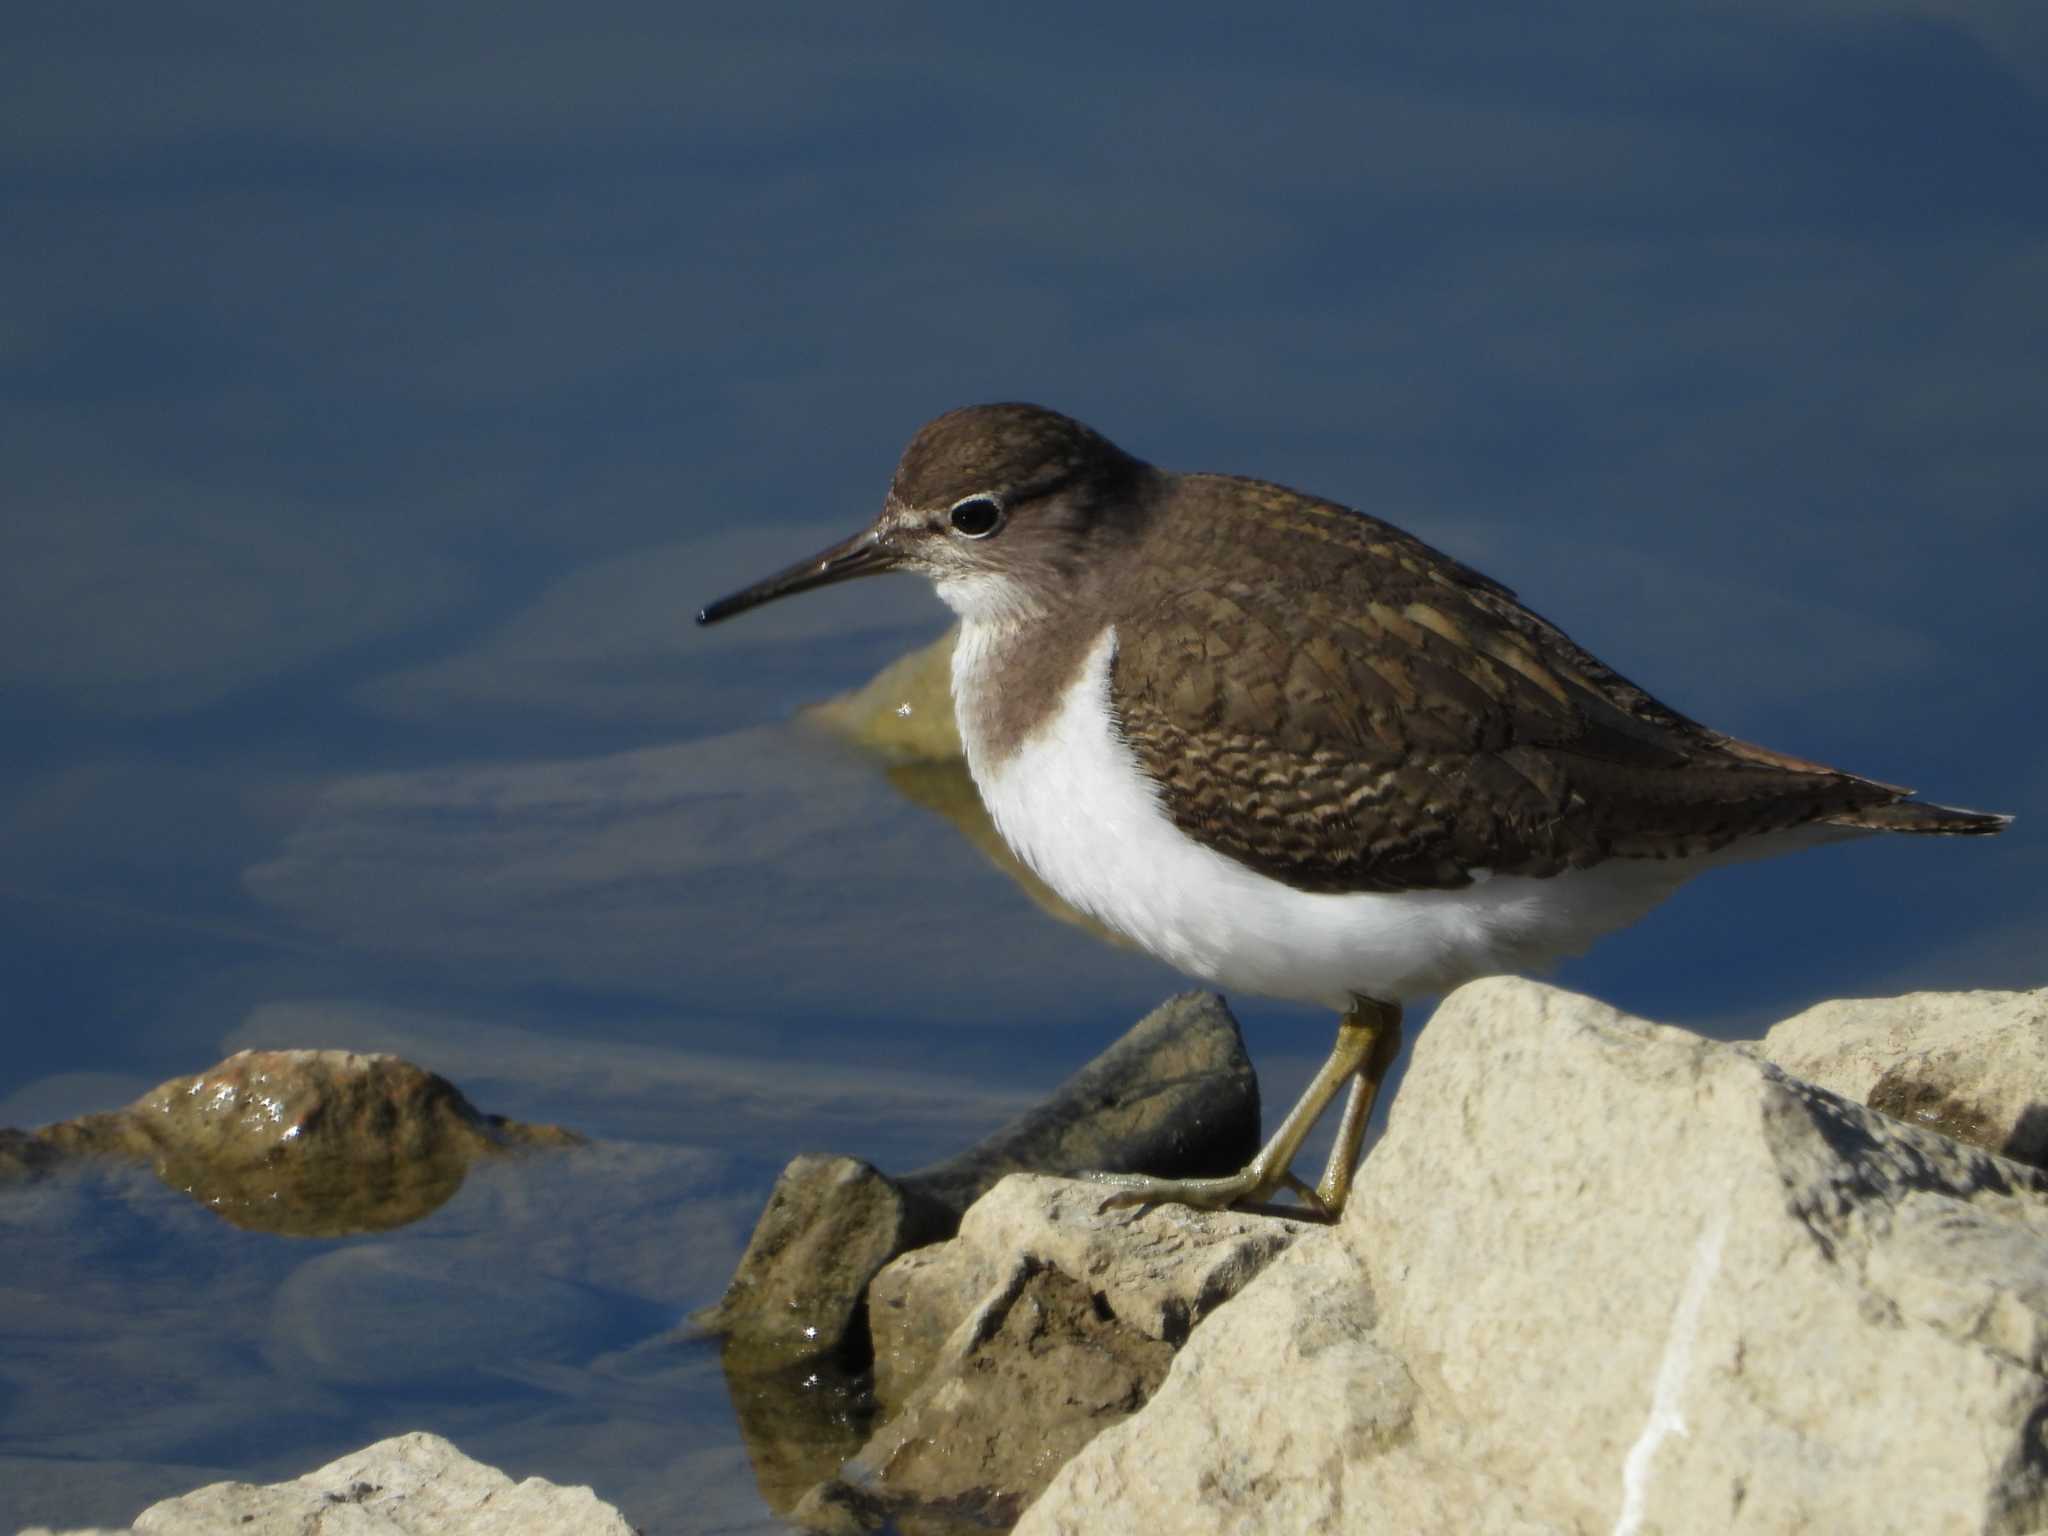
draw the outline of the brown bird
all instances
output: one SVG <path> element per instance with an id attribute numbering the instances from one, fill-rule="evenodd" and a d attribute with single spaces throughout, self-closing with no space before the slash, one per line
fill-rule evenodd
<path id="1" fill-rule="evenodd" d="M 1497 583 L 1378 518 L 1268 482 L 1155 469 L 1073 419 L 1029 404 L 958 409 L 927 424 L 908 445 L 875 522 L 852 538 L 700 611 L 707 625 L 786 594 L 893 569 L 921 572 L 962 619 L 952 686 L 967 761 L 1001 835 L 1053 890 L 1171 965 L 1222 987 L 1327 1004 L 1343 1012 L 1333 1053 L 1269 1142 L 1241 1173 L 1208 1180 L 1101 1174 L 1123 1203 L 1168 1200 L 1208 1207 L 1263 1200 L 1285 1186 L 1321 1215 L 1342 1209 L 1378 1083 L 1399 1051 L 1401 1004 L 1481 976 L 1542 967 L 1637 919 L 1690 876 L 1715 865 L 1871 833 L 1992 834 L 2012 818 L 1918 802 L 1907 790 L 1745 743 L 1684 717 L 1601 663 Z M 1307 1132 L 1347 1081 L 1351 1086 L 1328 1167 L 1312 1190 L 1289 1167 Z"/>

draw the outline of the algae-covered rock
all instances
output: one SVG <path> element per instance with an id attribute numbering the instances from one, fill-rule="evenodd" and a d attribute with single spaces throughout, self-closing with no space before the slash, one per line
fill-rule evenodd
<path id="1" fill-rule="evenodd" d="M 581 1146 L 582 1138 L 560 1127 L 524 1125 L 478 1112 L 449 1081 L 395 1057 L 342 1050 L 242 1050 L 204 1073 L 165 1082 L 122 1110 L 82 1116 L 0 1144 L 0 1156 L 32 1173 L 71 1159 L 102 1158 L 151 1165 L 159 1177 L 237 1226 L 289 1235 L 327 1237 L 387 1229 L 415 1221 L 450 1198 L 476 1159 L 516 1150 Z"/>
<path id="2" fill-rule="evenodd" d="M 957 624 L 938 639 L 896 660 L 864 685 L 806 709 L 800 716 L 898 761 L 940 762 L 963 757 L 963 751 L 955 721 L 951 692 L 951 657 L 959 633 Z"/>

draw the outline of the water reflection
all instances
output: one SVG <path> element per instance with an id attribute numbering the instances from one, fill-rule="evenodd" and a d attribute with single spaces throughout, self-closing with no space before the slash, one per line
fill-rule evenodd
<path id="1" fill-rule="evenodd" d="M 1035 882 L 991 910 L 992 882 L 979 848 L 1012 870 L 959 767 L 897 763 L 888 776 L 857 746 L 797 724 L 585 759 L 351 777 L 329 786 L 274 856 L 248 871 L 249 891 L 302 928 L 339 944 L 453 969 L 488 969 L 497 983 L 626 988 L 665 996 L 745 988 L 748 1013 L 824 1015 L 886 1001 L 925 1015 L 956 1016 L 963 1003 L 998 995 L 1011 1013 L 1073 1012 L 1077 961 L 1099 976 L 1112 970 L 1042 923 L 1006 921 L 1001 943 L 961 943 L 934 925 L 963 910 L 996 911 L 1052 899 Z M 1148 964 L 1153 983 L 1129 1000 L 1169 990 L 1171 972 Z M 973 848 L 944 829 L 918 802 L 969 830 Z"/>
<path id="2" fill-rule="evenodd" d="M 696 1454 L 731 1441 L 716 1358 L 709 1349 L 676 1352 L 661 1380 L 615 1385 L 603 1360 L 669 1326 L 683 1306 L 714 1288 L 744 1225 L 725 1160 L 690 1149 L 616 1145 L 480 1167 L 444 1207 L 400 1233 L 358 1241 L 288 1240 L 232 1230 L 138 1171 L 87 1165 L 0 1192 L 12 1276 L 2 1333 L 9 1434 L 0 1466 L 9 1519 L 123 1524 L 152 1500 L 222 1477 L 267 1480 L 296 1474 L 390 1431 L 429 1425 L 485 1459 L 570 1482 L 596 1482 L 629 1506 L 674 1507 L 678 1445 Z M 702 1490 L 706 1502 L 744 1528 L 753 1500 L 730 1495 L 744 1471 L 735 1457 L 723 1485 Z"/>
<path id="3" fill-rule="evenodd" d="M 577 1034 L 574 1021 L 397 1007 L 340 995 L 267 1000 L 226 1032 L 228 1048 L 339 1044 L 427 1061 L 483 1093 L 598 1129 L 608 1140 L 540 1158 L 473 1160 L 507 1143 L 552 1140 L 462 1112 L 449 1092 L 382 1087 L 327 1124 L 363 1123 L 411 1091 L 424 1128 L 345 1180 L 302 1114 L 249 1068 L 174 1083 L 142 1100 L 143 1116 L 98 1115 L 35 1144 L 45 1177 L 0 1188 L 10 1304 L 0 1325 L 6 1412 L 0 1521 L 124 1522 L 150 1501 L 210 1480 L 290 1476 L 394 1429 L 431 1426 L 482 1459 L 567 1482 L 594 1483 L 648 1524 L 744 1529 L 765 1520 L 730 1415 L 769 1411 L 744 1390 L 732 1405 L 714 1348 L 664 1332 L 724 1287 L 774 1167 L 799 1146 L 842 1144 L 881 1127 L 861 1150 L 918 1163 L 962 1144 L 1022 1106 L 1022 1092 L 793 1039 L 778 1051 L 772 1030 L 710 1050 L 719 1030 L 656 1018 L 634 1040 Z M 806 892 L 805 869 L 844 854 L 818 844 L 895 801 L 886 783 L 811 732 L 766 731 L 615 763 L 343 781 L 253 881 L 353 945 L 473 955 L 504 974 L 596 973 L 634 949 L 665 980 L 706 961 L 697 942 L 677 956 L 670 932 L 745 951 L 764 986 L 784 976 L 797 996 L 833 996 L 881 924 L 858 902 L 833 941 L 801 931 L 830 900 Z M 162 1106 L 194 1102 L 269 1139 L 210 1169 L 165 1152 Z M 152 1168 L 254 1233 L 234 1233 L 145 1175 L 102 1162 L 49 1170 L 57 1149 L 103 1151 Z M 756 871 L 748 895 L 704 883 L 707 871 Z M 23 1103 L 91 1090 L 93 1081 L 17 1091 Z M 808 909 L 769 933 L 754 914 L 778 904 Z M 813 1465 L 843 1441 L 827 1413 Z M 319 1240 L 412 1222 L 373 1242 Z M 258 1233 L 317 1233 L 286 1245 Z"/>
<path id="4" fill-rule="evenodd" d="M 230 1045 L 347 1039 L 356 1050 L 396 1047 L 484 1085 L 483 1102 L 539 1102 L 604 1134 L 595 1141 L 475 1114 L 445 1081 L 376 1062 L 355 1093 L 329 1093 L 326 1120 L 280 1088 L 262 1051 L 143 1095 L 134 1114 L 104 1113 L 14 1145 L 24 1177 L 0 1181 L 0 1283 L 9 1303 L 0 1316 L 0 1523 L 123 1523 L 152 1501 L 213 1480 L 290 1477 L 387 1433 L 424 1426 L 512 1472 L 595 1485 L 651 1529 L 772 1529 L 733 1415 L 760 1425 L 763 1488 L 827 1462 L 858 1430 L 850 1383 L 772 1403 L 744 1384 L 731 1399 L 716 1347 L 676 1323 L 723 1290 L 775 1167 L 799 1146 L 845 1144 L 884 1126 L 862 1150 L 914 1164 L 963 1145 L 1024 1106 L 1017 1087 L 832 1059 L 814 1051 L 720 1052 L 677 1045 L 690 1034 L 669 1024 L 649 1043 L 583 1038 L 462 1015 L 311 999 L 266 1005 L 231 1032 Z M 162 1119 L 171 1104 L 200 1106 L 200 1140 L 227 1158 L 211 1169 L 169 1152 Z M 348 1128 L 371 1133 L 368 1158 L 346 1156 Z"/>
<path id="5" fill-rule="evenodd" d="M 827 1359 L 768 1370 L 728 1350 L 723 1357 L 727 1388 L 757 1489 L 766 1505 L 778 1514 L 787 1516 L 812 1489 L 835 1476 L 871 1435 L 875 1411 L 867 1372 L 849 1370 Z"/>
<path id="6" fill-rule="evenodd" d="M 0 1185 L 0 1213 L 35 1295 L 2 1323 L 9 1437 L 1 1460 L 13 1519 L 125 1521 L 151 1501 L 209 1480 L 290 1476 L 393 1430 L 426 1426 L 513 1472 L 595 1484 L 642 1522 L 741 1529 L 788 1508 L 865 1438 L 863 1379 L 825 1364 L 779 1375 L 728 1363 L 676 1321 L 724 1289 L 774 1167 L 801 1147 L 847 1147 L 902 1167 L 935 1162 L 1027 1107 L 1032 1079 L 963 1078 L 806 1037 L 756 1030 L 745 1050 L 703 1048 L 718 1031 L 657 1021 L 633 1039 L 576 1038 L 568 1025 L 315 996 L 262 1002 L 221 1038 L 238 1056 L 145 1094 L 127 1111 L 91 1114 L 13 1144 L 28 1181 Z M 371 948 L 461 949 L 504 969 L 615 964 L 578 946 L 639 949 L 646 966 L 699 966 L 714 952 L 798 999 L 840 994 L 903 915 L 816 895 L 848 826 L 904 825 L 898 858 L 917 863 L 922 912 L 988 889 L 987 858 L 1013 869 L 957 762 L 875 758 L 837 745 L 812 723 L 593 762 L 371 776 L 333 784 L 250 884 L 301 922 Z M 478 1113 L 447 1079 L 597 1132 L 600 1139 Z M 87 1444 L 107 1474 L 83 1489 L 66 1471 Z M 758 912 L 802 906 L 792 931 L 760 932 Z M 670 924 L 694 937 L 686 955 L 668 956 L 654 935 Z M 93 1086 L 80 1078 L 15 1094 L 24 1104 Z M 984 985 L 1003 958 L 983 955 L 961 973 Z M 96 1316 L 87 1352 L 66 1342 Z M 1052 1057 L 1038 1083 L 1079 1063 Z"/>

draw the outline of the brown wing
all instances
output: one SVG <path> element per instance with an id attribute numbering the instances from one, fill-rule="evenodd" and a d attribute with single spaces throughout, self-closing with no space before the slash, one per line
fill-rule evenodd
<path id="1" fill-rule="evenodd" d="M 1511 592 L 1376 519 L 1259 483 L 1190 476 L 1183 494 L 1230 497 L 1263 525 L 1254 555 L 1226 518 L 1210 514 L 1159 530 L 1146 584 L 1123 609 L 1111 696 L 1121 729 L 1182 831 L 1265 874 L 1307 891 L 1388 890 L 1465 886 L 1473 869 L 1542 876 L 1616 857 L 1672 858 L 1706 852 L 1740 837 L 1895 801 L 1905 792 L 1732 741 L 1667 709 L 1515 602 Z M 1189 573 L 1221 560 L 1233 575 L 1196 584 Z"/>

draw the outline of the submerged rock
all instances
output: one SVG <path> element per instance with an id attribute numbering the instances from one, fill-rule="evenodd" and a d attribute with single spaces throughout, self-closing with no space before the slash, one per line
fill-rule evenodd
<path id="1" fill-rule="evenodd" d="M 288 1235 L 330 1237 L 402 1226 L 437 1208 L 456 1191 L 474 1160 L 514 1150 L 579 1146 L 584 1139 L 560 1127 L 523 1125 L 477 1111 L 449 1081 L 393 1056 L 333 1050 L 240 1051 L 206 1072 L 166 1082 L 121 1110 L 77 1117 L 0 1145 L 0 1153 L 27 1172 L 43 1172 L 67 1159 L 100 1158 L 150 1165 L 161 1179 L 238 1226 Z"/>
<path id="2" fill-rule="evenodd" d="M 1193 1335 L 1149 1405 L 1071 1459 L 1017 1526 L 1020 1536 L 1060 1533 L 1611 1532 L 2027 1532 L 2048 1523 L 2048 1471 L 2039 1436 L 2048 1396 L 2048 1175 L 1874 1113 L 1729 1047 L 1530 982 L 1498 979 L 1461 988 L 1420 1034 L 1407 1075 L 1338 1229 L 1309 1234 Z"/>
<path id="3" fill-rule="evenodd" d="M 0 1126 L 0 1179 L 16 1179 L 41 1175 L 54 1169 L 65 1161 L 65 1152 L 38 1134 Z"/>
<path id="4" fill-rule="evenodd" d="M 895 660 L 864 685 L 805 709 L 800 716 L 899 762 L 959 760 L 964 754 L 956 723 L 951 694 L 951 659 L 960 628 L 956 624 L 937 639 Z"/>
<path id="5" fill-rule="evenodd" d="M 697 1316 L 699 1324 L 726 1337 L 729 1369 L 765 1370 L 825 1354 L 866 1358 L 868 1342 L 860 1330 L 869 1281 L 896 1255 L 952 1235 L 967 1207 L 1009 1173 L 1024 1171 L 1064 1174 L 1093 1170 L 1199 1175 L 1233 1171 L 1258 1149 L 1258 1087 L 1234 1019 L 1214 994 L 1194 993 L 1170 999 L 1033 1109 L 953 1159 L 895 1178 L 853 1158 L 812 1156 L 796 1159 L 781 1177 L 722 1301 Z"/>
<path id="6" fill-rule="evenodd" d="M 884 759 L 888 783 L 907 800 L 946 819 L 965 840 L 1016 883 L 1039 908 L 1064 923 L 1084 928 L 1108 945 L 1129 949 L 1128 939 L 1067 903 L 1020 861 L 996 829 L 965 762 L 951 695 L 951 660 L 960 629 L 956 624 L 933 642 L 899 657 L 865 684 L 800 711 L 799 720 L 823 728 Z"/>

